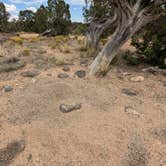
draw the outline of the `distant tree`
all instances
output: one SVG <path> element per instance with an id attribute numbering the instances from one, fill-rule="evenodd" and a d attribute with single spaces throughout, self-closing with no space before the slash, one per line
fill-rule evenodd
<path id="1" fill-rule="evenodd" d="M 69 33 L 71 22 L 71 17 L 69 7 L 68 3 L 67 5 L 64 0 L 48 0 L 48 6 L 49 16 L 48 21 L 49 23 L 49 27 L 51 30 L 52 35 L 56 35 L 65 34 Z"/>
<path id="2" fill-rule="evenodd" d="M 7 31 L 10 32 L 17 32 L 21 30 L 19 26 L 19 22 L 15 19 L 13 19 L 9 21 L 7 27 Z"/>
<path id="3" fill-rule="evenodd" d="M 19 14 L 19 21 L 18 19 L 21 30 L 28 32 L 33 31 L 34 31 L 35 16 L 35 13 L 33 11 L 29 10 L 22 10 L 24 11 L 20 11 Z"/>
<path id="4" fill-rule="evenodd" d="M 1 1 L 0 4 L 0 31 L 6 31 L 7 26 L 9 17 L 9 14 L 6 10 L 5 6 Z"/>
<path id="5" fill-rule="evenodd" d="M 47 30 L 48 28 L 48 12 L 47 8 L 42 5 L 41 5 L 37 11 L 36 10 L 35 17 L 35 23 L 34 28 L 37 33 L 41 33 Z"/>
<path id="6" fill-rule="evenodd" d="M 81 34 L 85 35 L 87 31 L 87 24 L 83 23 L 73 22 L 71 28 L 71 32 L 74 34 Z"/>

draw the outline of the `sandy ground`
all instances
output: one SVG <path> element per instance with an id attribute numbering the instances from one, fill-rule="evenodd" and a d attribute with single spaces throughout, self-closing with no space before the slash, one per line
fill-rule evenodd
<path id="1" fill-rule="evenodd" d="M 166 78 L 161 75 L 155 75 L 148 73 L 143 73 L 139 68 L 114 66 L 108 75 L 103 78 L 96 78 L 87 76 L 81 79 L 74 75 L 75 71 L 82 69 L 88 72 L 88 68 L 80 66 L 78 52 L 73 52 L 64 56 L 72 57 L 74 65 L 70 65 L 69 78 L 61 79 L 56 76 L 60 73 L 63 73 L 61 66 L 40 70 L 40 75 L 34 78 L 25 78 L 20 75 L 21 72 L 35 67 L 29 63 L 25 68 L 9 73 L 0 73 L 0 166 L 5 166 L 9 165 L 14 166 L 166 166 Z M 59 107 L 61 103 L 70 104 L 74 104 L 78 102 L 82 104 L 82 109 L 65 114 L 59 111 Z M 132 90 L 136 92 L 137 96 L 129 96 L 122 93 L 123 88 Z M 129 79 L 135 76 L 142 76 L 146 79 L 141 82 L 133 82 Z M 10 92 L 4 92 L 2 86 L 9 85 L 15 88 Z M 132 108 L 131 112 L 125 112 L 125 108 Z"/>

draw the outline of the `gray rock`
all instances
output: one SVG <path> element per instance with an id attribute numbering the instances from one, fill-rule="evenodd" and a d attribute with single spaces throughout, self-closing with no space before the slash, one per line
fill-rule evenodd
<path id="1" fill-rule="evenodd" d="M 145 80 L 146 79 L 142 76 L 134 76 L 136 77 L 132 77 L 131 76 L 130 81 L 135 82 L 141 82 Z"/>
<path id="2" fill-rule="evenodd" d="M 81 103 L 76 103 L 78 104 L 72 105 L 61 104 L 59 108 L 61 112 L 66 113 L 68 113 L 72 111 L 81 109 L 82 105 L 81 107 Z"/>
<path id="3" fill-rule="evenodd" d="M 83 70 L 79 70 L 75 72 L 75 76 L 76 75 L 80 78 L 84 78 L 86 76 L 86 72 Z"/>
<path id="4" fill-rule="evenodd" d="M 137 94 L 137 92 L 136 91 L 124 88 L 123 90 L 122 88 L 122 93 L 129 96 L 136 96 Z"/>
<path id="5" fill-rule="evenodd" d="M 34 77 L 39 75 L 41 73 L 39 71 L 35 70 L 29 70 L 24 72 L 23 72 L 20 74 L 24 77 Z"/>
<path id="6" fill-rule="evenodd" d="M 68 78 L 70 76 L 68 74 L 64 73 L 60 73 L 59 75 L 58 73 L 58 78 L 63 78 L 61 79 L 65 78 Z"/>
<path id="7" fill-rule="evenodd" d="M 4 90 L 5 92 L 9 92 L 13 90 L 13 87 L 9 86 L 4 86 Z"/>
<path id="8" fill-rule="evenodd" d="M 66 66 L 63 67 L 63 71 L 68 72 L 66 71 L 70 71 L 70 67 L 66 65 Z"/>
<path id="9" fill-rule="evenodd" d="M 21 141 L 12 141 L 12 142 L 7 144 L 7 146 L 1 149 L 0 150 L 0 166 L 6 166 L 11 165 L 12 161 L 22 152 L 24 151 L 25 147 L 26 147 L 25 142 L 24 140 L 19 140 Z"/>

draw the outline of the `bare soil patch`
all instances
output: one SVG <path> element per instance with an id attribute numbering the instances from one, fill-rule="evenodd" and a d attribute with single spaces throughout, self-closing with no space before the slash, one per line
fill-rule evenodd
<path id="1" fill-rule="evenodd" d="M 23 44 L 18 47 L 13 46 L 11 49 L 18 50 L 12 53 L 27 64 L 23 67 L 9 72 L 0 72 L 0 166 L 5 166 L 9 165 L 16 166 L 32 166 L 36 165 L 41 166 L 122 166 L 165 166 L 166 160 L 165 128 L 166 116 L 166 79 L 164 75 L 158 74 L 153 74 L 140 70 L 145 66 L 131 67 L 124 64 L 114 65 L 109 73 L 103 78 L 88 77 L 88 64 L 92 62 L 92 57 L 86 57 L 86 52 L 84 52 L 84 56 L 80 55 L 80 43 L 75 39 L 70 39 L 66 41 L 70 51 L 65 51 L 59 47 L 54 38 L 40 38 L 40 40 L 32 41 L 28 39 L 24 39 Z M 73 105 L 77 103 L 82 103 L 79 109 L 66 113 L 60 112 L 60 104 Z M 23 77 L 21 73 L 36 70 L 40 72 L 33 77 Z M 138 82 L 131 81 L 131 78 L 140 76 L 145 78 Z M 84 71 L 84 77 L 79 77 L 75 74 L 79 71 Z M 13 88 L 11 92 L 5 92 L 4 87 L 9 86 Z M 61 73 L 66 73 L 69 77 L 63 78 L 57 77 Z M 19 142 L 11 143 L 14 140 L 25 140 L 26 145 Z M 10 48 L 8 43 L 3 43 L 3 48 Z M 26 49 L 30 52 L 26 55 L 21 53 Z M 13 57 L 13 54 L 7 54 L 7 57 Z M 130 112 L 126 112 L 126 108 L 130 108 Z M 63 69 L 67 64 L 68 70 Z"/>

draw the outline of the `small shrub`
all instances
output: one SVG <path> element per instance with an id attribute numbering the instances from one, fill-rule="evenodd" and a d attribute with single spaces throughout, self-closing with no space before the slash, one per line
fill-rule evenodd
<path id="1" fill-rule="evenodd" d="M 30 39 L 29 38 L 29 42 L 33 43 L 36 42 L 40 41 L 40 38 L 38 37 L 34 37 Z"/>
<path id="2" fill-rule="evenodd" d="M 96 53 L 96 49 L 92 47 L 88 48 L 87 52 L 87 56 L 90 57 L 94 57 L 95 53 Z"/>
<path id="3" fill-rule="evenodd" d="M 56 57 L 56 65 L 64 65 L 65 64 L 65 60 L 64 57 Z"/>
<path id="4" fill-rule="evenodd" d="M 56 49 L 57 47 L 57 45 L 55 44 L 50 46 L 52 50 L 53 49 Z"/>
<path id="5" fill-rule="evenodd" d="M 19 37 L 11 37 L 11 40 L 16 43 L 22 45 L 23 43 L 23 39 Z"/>
<path id="6" fill-rule="evenodd" d="M 138 65 L 142 62 L 141 61 L 136 55 L 132 55 L 135 54 L 130 52 L 130 51 L 129 51 L 125 52 L 125 53 L 123 57 L 126 61 L 128 65 L 133 65 L 131 66 Z"/>
<path id="7" fill-rule="evenodd" d="M 105 39 L 105 38 L 101 40 L 101 43 L 104 45 L 107 43 L 108 39 Z"/>
<path id="8" fill-rule="evenodd" d="M 165 64 L 166 54 L 166 37 L 165 39 L 166 33 L 166 28 L 165 17 L 161 17 L 158 21 L 153 22 L 147 25 L 140 34 L 136 34 L 132 39 L 132 44 L 135 48 L 136 47 L 138 53 L 142 55 L 144 55 L 144 61 L 150 64 L 155 66 L 159 66 L 161 68 L 166 68 L 166 62 Z"/>
<path id="9" fill-rule="evenodd" d="M 82 52 L 86 52 L 88 50 L 86 46 L 83 45 L 78 49 Z"/>
<path id="10" fill-rule="evenodd" d="M 71 52 L 69 46 L 65 45 L 64 44 L 63 51 L 65 53 L 70 53 Z"/>
<path id="11" fill-rule="evenodd" d="M 24 49 L 22 53 L 23 56 L 29 56 L 30 54 L 30 50 L 28 49 Z"/>
<path id="12" fill-rule="evenodd" d="M 105 65 L 102 65 L 99 70 L 97 74 L 97 76 L 102 76 L 102 77 L 106 76 L 110 68 Z"/>
<path id="13" fill-rule="evenodd" d="M 62 42 L 67 42 L 68 41 L 68 37 L 67 36 L 59 35 L 60 36 L 56 36 L 55 39 L 56 43 L 59 44 L 64 43 Z"/>
<path id="14" fill-rule="evenodd" d="M 83 52 L 80 52 L 80 56 L 81 58 L 85 58 L 86 56 L 87 55 Z"/>
<path id="15" fill-rule="evenodd" d="M 85 44 L 85 37 L 79 37 L 78 35 L 77 40 L 78 44 L 83 45 Z"/>
<path id="16" fill-rule="evenodd" d="M 26 63 L 23 61 L 22 61 L 15 57 L 12 57 L 8 58 L 2 58 L 0 61 L 0 72 L 9 72 L 13 70 L 16 70 L 25 66 Z"/>
<path id="17" fill-rule="evenodd" d="M 47 51 L 41 48 L 42 49 L 37 50 L 38 55 L 39 54 L 43 54 L 47 53 Z"/>

